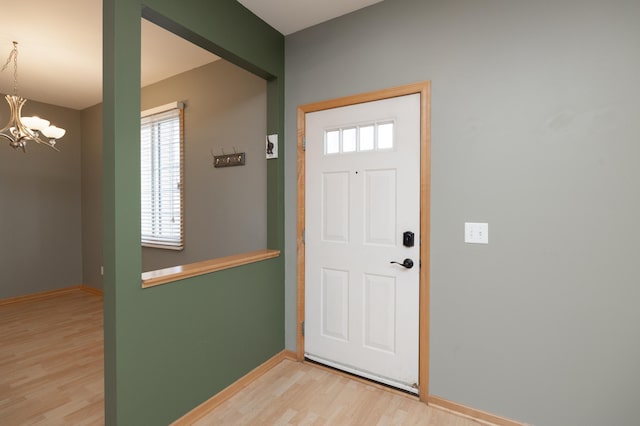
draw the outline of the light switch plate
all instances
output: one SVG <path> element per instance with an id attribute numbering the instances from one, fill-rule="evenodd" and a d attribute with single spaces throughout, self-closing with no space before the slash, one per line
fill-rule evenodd
<path id="1" fill-rule="evenodd" d="M 471 223 L 467 222 L 465 225 L 465 243 L 488 244 L 488 223 Z"/>

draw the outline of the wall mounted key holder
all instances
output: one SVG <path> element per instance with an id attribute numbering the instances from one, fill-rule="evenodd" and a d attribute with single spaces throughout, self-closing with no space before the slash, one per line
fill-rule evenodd
<path id="1" fill-rule="evenodd" d="M 214 156 L 214 160 L 213 162 L 215 168 L 224 167 L 240 166 L 245 165 L 245 160 L 246 156 L 244 152 L 242 153 L 226 154 L 222 155 Z"/>

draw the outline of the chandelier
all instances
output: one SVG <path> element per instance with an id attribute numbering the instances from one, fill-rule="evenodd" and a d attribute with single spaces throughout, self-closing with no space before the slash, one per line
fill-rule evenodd
<path id="1" fill-rule="evenodd" d="M 28 117 L 22 117 L 21 112 L 22 108 L 27 100 L 18 95 L 18 67 L 17 63 L 18 55 L 17 42 L 13 41 L 13 51 L 12 49 L 6 62 L 1 71 L 4 71 L 13 60 L 14 72 L 14 91 L 13 95 L 6 95 L 5 98 L 9 105 L 10 113 L 8 122 L 0 131 L 0 138 L 6 139 L 11 147 L 26 152 L 26 145 L 28 141 L 33 141 L 37 143 L 46 145 L 58 151 L 55 146 L 56 140 L 63 137 L 66 131 L 64 129 L 51 125 L 49 121 L 36 116 Z"/>

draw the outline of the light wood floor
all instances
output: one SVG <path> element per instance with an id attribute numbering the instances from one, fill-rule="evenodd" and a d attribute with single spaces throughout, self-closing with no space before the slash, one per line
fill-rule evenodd
<path id="1" fill-rule="evenodd" d="M 310 364 L 284 360 L 233 397 L 220 405 L 194 425 L 200 426 L 219 425 L 364 425 L 370 426 L 385 425 L 475 426 L 481 424 L 436 408 L 431 408 L 413 398 L 354 380 L 324 368 Z"/>
<path id="2" fill-rule="evenodd" d="M 103 347 L 102 298 L 78 290 L 41 299 L 0 306 L 0 424 L 8 426 L 21 425 L 99 425 L 104 424 L 103 381 Z"/>
<path id="3" fill-rule="evenodd" d="M 0 306 L 0 424 L 4 426 L 32 425 L 102 425 L 104 421 L 103 384 L 103 314 L 101 298 L 78 290 L 41 299 Z M 430 408 L 414 399 L 353 380 L 345 376 L 317 366 L 285 360 L 198 421 L 198 425 L 391 425 L 477 426 L 478 423 L 435 408 Z"/>

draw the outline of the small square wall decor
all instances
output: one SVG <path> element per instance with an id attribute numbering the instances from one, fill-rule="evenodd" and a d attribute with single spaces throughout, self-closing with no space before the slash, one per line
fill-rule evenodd
<path id="1" fill-rule="evenodd" d="M 278 158 L 278 135 L 276 134 L 271 134 L 266 137 L 266 159 L 271 159 Z"/>

